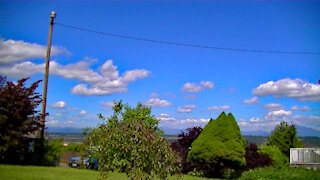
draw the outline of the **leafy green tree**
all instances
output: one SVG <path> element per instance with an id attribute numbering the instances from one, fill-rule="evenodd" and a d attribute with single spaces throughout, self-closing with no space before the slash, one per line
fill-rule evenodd
<path id="1" fill-rule="evenodd" d="M 299 140 L 297 136 L 297 130 L 294 124 L 289 125 L 287 122 L 284 121 L 277 125 L 276 126 L 274 130 L 273 130 L 267 140 L 267 145 L 273 145 L 278 147 L 282 153 L 286 155 L 288 158 L 290 155 L 290 148 L 293 148 L 302 147 L 302 142 L 300 141 Z"/>
<path id="2" fill-rule="evenodd" d="M 272 165 L 276 168 L 284 168 L 289 166 L 289 158 L 284 155 L 279 149 L 277 146 L 272 146 L 262 145 L 258 151 L 258 153 L 262 154 L 266 154 L 267 155 L 271 158 L 272 161 Z"/>
<path id="3" fill-rule="evenodd" d="M 46 140 L 45 139 L 44 148 L 45 153 L 44 156 L 44 161 L 43 165 L 55 166 L 58 165 L 59 159 L 63 150 L 63 139 L 61 138 L 57 138 L 59 139 L 54 139 L 50 141 Z"/>
<path id="4" fill-rule="evenodd" d="M 101 114 L 98 115 L 100 119 L 108 120 L 107 121 L 109 124 L 112 123 L 124 121 L 129 123 L 133 121 L 141 122 L 148 128 L 160 133 L 164 133 L 158 128 L 158 124 L 159 122 L 155 117 L 155 116 L 151 114 L 151 108 L 140 103 L 139 102 L 135 108 L 133 108 L 127 104 L 123 104 L 121 100 L 118 102 L 114 102 L 113 111 L 114 111 L 113 115 L 109 118 L 108 119 L 106 118 Z"/>
<path id="5" fill-rule="evenodd" d="M 170 174 L 178 173 L 179 162 L 165 139 L 162 138 L 159 128 L 157 126 L 158 121 L 154 121 L 153 117 L 151 114 L 151 109 L 140 104 L 138 104 L 136 108 L 132 108 L 127 105 L 123 105 L 121 101 L 113 106 L 114 114 L 109 118 L 105 118 L 100 115 L 100 118 L 104 118 L 107 122 L 92 130 L 84 144 L 85 149 L 84 153 L 89 153 L 91 157 L 99 158 L 99 169 L 101 173 L 101 178 L 107 177 L 109 171 L 114 171 L 125 172 L 132 179 L 150 179 L 154 177 L 158 177 L 164 179 Z"/>
<path id="6" fill-rule="evenodd" d="M 188 159 L 195 163 L 206 164 L 208 167 L 208 172 L 204 172 L 206 176 L 213 176 L 212 172 L 216 175 L 223 174 L 222 170 L 223 171 L 229 168 L 234 169 L 241 167 L 244 167 L 246 163 L 245 158 L 245 142 L 241 135 L 239 127 L 236 122 L 235 119 L 230 112 L 227 116 L 223 111 L 216 120 L 211 120 L 204 128 L 199 136 L 192 144 L 191 150 L 188 154 Z"/>
<path id="7" fill-rule="evenodd" d="M 25 82 L 29 79 L 27 78 L 19 80 L 16 84 L 12 82 L 6 82 L 5 78 L 1 76 L 0 95 L 0 162 L 7 163 L 21 163 L 24 161 L 26 154 L 29 150 L 29 144 L 31 135 L 37 131 L 41 127 L 40 114 L 37 109 L 36 109 L 41 102 L 41 96 L 37 93 L 35 91 L 40 81 L 32 83 L 30 87 L 25 87 Z"/>

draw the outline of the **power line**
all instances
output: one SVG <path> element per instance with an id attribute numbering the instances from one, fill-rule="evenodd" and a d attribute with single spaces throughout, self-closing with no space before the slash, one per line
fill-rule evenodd
<path id="1" fill-rule="evenodd" d="M 72 29 L 76 29 L 79 30 L 98 34 L 103 35 L 115 37 L 128 39 L 135 40 L 144 41 L 148 42 L 165 44 L 181 46 L 190 47 L 202 48 L 209 49 L 221 50 L 232 51 L 251 52 L 258 53 L 268 53 L 287 54 L 302 54 L 315 55 L 319 55 L 320 53 L 320 52 L 314 52 L 294 51 L 285 51 L 265 50 L 245 49 L 235 48 L 219 47 L 213 46 L 199 45 L 195 44 L 191 44 L 176 42 L 158 40 L 142 38 L 138 37 L 124 35 L 111 33 L 98 31 L 79 27 L 69 25 L 55 22 L 56 25 Z"/>

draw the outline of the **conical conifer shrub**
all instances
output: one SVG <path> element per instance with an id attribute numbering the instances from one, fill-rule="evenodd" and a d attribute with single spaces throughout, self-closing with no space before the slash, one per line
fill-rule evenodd
<path id="1" fill-rule="evenodd" d="M 241 135 L 239 127 L 233 115 L 230 112 L 227 116 L 223 111 L 216 120 L 212 120 L 205 126 L 203 130 L 199 136 L 192 144 L 192 148 L 188 155 L 189 160 L 195 163 L 206 165 L 218 171 L 227 168 L 236 168 L 245 166 L 246 163 L 245 158 L 245 142 Z"/>

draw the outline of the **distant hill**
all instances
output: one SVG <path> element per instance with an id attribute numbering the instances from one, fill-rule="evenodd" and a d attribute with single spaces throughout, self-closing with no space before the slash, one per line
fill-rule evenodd
<path id="1" fill-rule="evenodd" d="M 84 129 L 79 128 L 65 127 L 61 128 L 63 127 L 49 127 L 46 129 L 46 133 L 82 133 L 82 130 Z"/>
<path id="2" fill-rule="evenodd" d="M 296 125 L 297 130 L 299 138 L 300 137 L 311 136 L 315 136 L 320 137 L 320 131 L 314 130 L 314 129 L 301 126 Z"/>

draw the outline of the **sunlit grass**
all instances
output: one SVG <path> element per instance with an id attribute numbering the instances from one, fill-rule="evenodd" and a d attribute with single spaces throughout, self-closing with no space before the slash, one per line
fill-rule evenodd
<path id="1" fill-rule="evenodd" d="M 0 165 L 0 179 L 3 180 L 86 180 L 97 179 L 99 175 L 99 172 L 94 170 L 80 169 L 70 168 L 54 167 L 32 166 L 5 165 Z M 126 174 L 122 173 L 109 173 L 108 179 L 121 180 L 128 180 Z M 192 176 L 184 175 L 182 179 L 189 180 L 195 180 L 206 179 Z M 169 177 L 170 180 L 175 180 L 180 179 L 176 176 L 172 176 L 174 177 Z"/>

